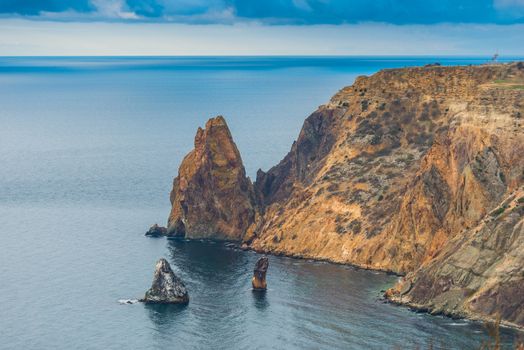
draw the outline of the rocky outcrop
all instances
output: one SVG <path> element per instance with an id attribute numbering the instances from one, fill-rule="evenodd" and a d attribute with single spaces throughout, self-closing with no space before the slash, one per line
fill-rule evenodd
<path id="1" fill-rule="evenodd" d="M 252 281 L 252 286 L 254 290 L 266 290 L 267 288 L 266 275 L 269 264 L 269 260 L 266 256 L 262 256 L 257 262 L 255 266 Z"/>
<path id="2" fill-rule="evenodd" d="M 143 299 L 139 300 L 142 302 L 149 303 L 178 304 L 187 304 L 189 301 L 189 296 L 185 286 L 181 279 L 176 276 L 172 270 L 167 260 L 162 258 L 157 263 L 155 269 L 154 276 L 151 288 L 146 293 Z"/>
<path id="3" fill-rule="evenodd" d="M 477 225 L 452 240 L 433 261 L 405 277 L 393 288 L 387 291 L 386 297 L 392 301 L 432 312 L 461 317 L 479 318 L 485 320 L 495 320 L 499 317 L 507 324 L 523 327 L 524 323 L 524 275 L 524 188 L 506 198 Z"/>
<path id="4" fill-rule="evenodd" d="M 280 163 L 266 172 L 259 170 L 253 186 L 245 176 L 240 157 L 229 132 L 214 133 L 212 125 L 198 132 L 194 150 L 184 160 L 172 192 L 173 209 L 169 221 L 169 234 L 190 237 L 212 237 L 241 240 L 244 246 L 261 252 L 347 263 L 366 268 L 411 274 L 399 292 L 407 302 L 443 312 L 492 316 L 499 309 L 504 321 L 522 325 L 520 299 L 510 296 L 524 282 L 524 265 L 511 263 L 522 258 L 520 211 L 516 210 L 495 220 L 489 215 L 524 184 L 524 134 L 522 124 L 524 113 L 524 63 L 454 67 L 434 66 L 383 70 L 369 77 L 358 77 L 354 84 L 339 91 L 332 99 L 307 118 L 291 150 Z M 453 276 L 453 293 L 430 294 L 428 286 L 443 284 L 453 271 L 461 276 Z M 442 294 L 446 304 L 458 289 L 468 295 L 450 307 L 435 302 Z M 480 259 L 482 264 L 462 261 L 458 258 Z M 509 273 L 510 279 L 504 280 L 500 271 Z M 208 122 L 225 125 L 223 119 Z M 486 268 L 479 272 L 475 267 L 480 264 Z M 470 240 L 481 240 L 471 246 Z"/>
<path id="5" fill-rule="evenodd" d="M 257 251 L 349 263 L 367 268 L 406 273 L 433 259 L 454 236 L 475 225 L 506 195 L 522 183 L 524 134 L 522 130 L 524 69 L 517 64 L 462 67 L 431 67 L 384 70 L 370 77 L 359 77 L 353 85 L 343 89 L 307 119 L 292 150 L 278 165 L 266 172 L 259 171 L 255 187 L 263 205 L 263 213 L 245 236 L 251 247 Z"/>
<path id="6" fill-rule="evenodd" d="M 158 224 L 153 224 L 145 234 L 145 236 L 154 237 L 159 237 L 167 235 L 167 229 L 164 227 L 159 226 Z"/>
<path id="7" fill-rule="evenodd" d="M 178 175 L 174 181 L 171 196 L 172 209 L 168 221 L 168 235 L 176 237 L 221 239 L 226 240 L 241 240 L 250 224 L 255 220 L 255 198 L 252 184 L 246 176 L 240 154 L 233 140 L 229 129 L 223 117 L 219 116 L 208 121 L 203 129 L 199 128 L 195 137 L 194 148 L 184 159 L 180 166 Z"/>

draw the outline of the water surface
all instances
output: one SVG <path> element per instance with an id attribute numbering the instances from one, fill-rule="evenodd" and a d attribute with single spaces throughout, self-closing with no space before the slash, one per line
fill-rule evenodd
<path id="1" fill-rule="evenodd" d="M 145 238 L 143 234 L 152 222 L 165 223 L 169 208 L 169 191 L 182 157 L 191 149 L 196 128 L 203 125 L 208 118 L 220 114 L 225 115 L 250 176 L 277 163 L 289 149 L 307 115 L 360 74 L 370 74 L 382 68 L 418 65 L 439 61 L 444 64 L 484 63 L 485 58 L 295 58 L 232 57 L 174 58 L 0 58 L 0 301 L 0 349 L 159 349 L 172 348 L 221 349 L 290 348 L 379 349 L 428 347 L 454 349 L 477 348 L 483 339 L 482 325 L 419 314 L 378 301 L 379 292 L 394 283 L 396 277 L 337 265 L 270 256 L 269 289 L 266 294 L 254 294 L 250 289 L 250 276 L 258 255 L 207 242 L 177 242 Z M 191 301 L 187 307 L 120 305 L 118 299 L 141 297 L 150 285 L 155 262 L 161 257 L 167 257 L 189 288 Z M 508 345 L 520 334 L 504 330 L 504 339 Z"/>

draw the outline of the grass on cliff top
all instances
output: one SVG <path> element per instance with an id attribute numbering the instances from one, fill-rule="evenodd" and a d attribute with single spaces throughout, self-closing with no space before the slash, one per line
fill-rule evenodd
<path id="1" fill-rule="evenodd" d="M 515 90 L 524 90 L 524 82 L 520 81 L 515 81 L 500 79 L 498 79 L 493 82 L 496 86 L 501 88 Z"/>

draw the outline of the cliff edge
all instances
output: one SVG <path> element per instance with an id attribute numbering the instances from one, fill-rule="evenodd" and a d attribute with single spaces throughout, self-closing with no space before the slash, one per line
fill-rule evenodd
<path id="1" fill-rule="evenodd" d="M 183 161 L 171 195 L 173 206 L 169 220 L 169 234 L 195 238 L 231 239 L 244 242 L 248 247 L 261 252 L 325 260 L 409 275 L 388 294 L 393 300 L 437 312 L 492 318 L 499 312 L 507 323 L 524 327 L 524 304 L 517 294 L 524 282 L 524 242 L 520 196 L 524 182 L 524 134 L 522 123 L 524 112 L 524 63 L 520 63 L 454 67 L 434 66 L 383 70 L 369 77 L 358 77 L 353 85 L 342 89 L 328 102 L 308 117 L 290 151 L 281 162 L 266 172 L 259 170 L 254 185 L 245 175 L 240 156 L 222 117 L 211 119 L 204 130 L 199 129 L 195 141 L 195 148 Z M 508 207 L 510 201 L 518 201 L 503 215 L 493 216 L 494 211 Z"/>

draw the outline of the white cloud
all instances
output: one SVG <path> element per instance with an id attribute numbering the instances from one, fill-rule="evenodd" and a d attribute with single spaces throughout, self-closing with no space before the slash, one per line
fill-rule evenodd
<path id="1" fill-rule="evenodd" d="M 524 16 L 524 0 L 494 0 L 494 7 L 499 13 L 501 15 L 506 18 L 518 19 Z"/>
<path id="2" fill-rule="evenodd" d="M 524 7 L 524 0 L 494 0 L 494 7 L 498 9 L 501 9 L 515 7 Z"/>
<path id="3" fill-rule="evenodd" d="M 91 2 L 95 7 L 97 9 L 97 13 L 102 17 L 110 18 L 129 19 L 138 19 L 139 17 L 133 12 L 128 9 L 126 4 L 124 0 L 91 0 Z"/>

